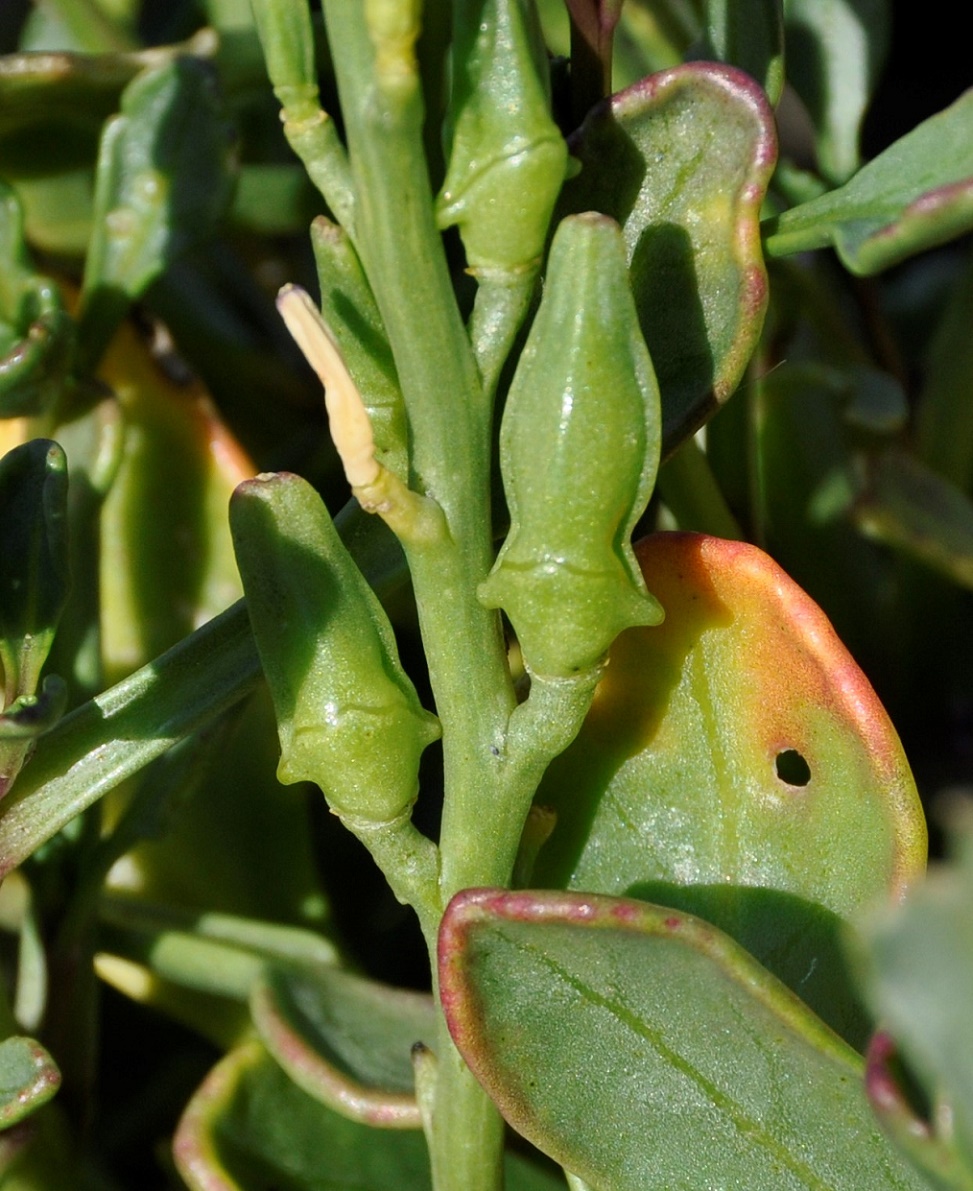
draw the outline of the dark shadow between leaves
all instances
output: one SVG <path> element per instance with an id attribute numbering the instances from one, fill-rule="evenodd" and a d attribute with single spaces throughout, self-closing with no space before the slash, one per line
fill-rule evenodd
<path id="1" fill-rule="evenodd" d="M 845 957 L 841 937 L 846 925 L 833 912 L 792 894 L 769 888 L 729 885 L 678 885 L 670 882 L 648 881 L 635 884 L 625 891 L 628 896 L 692 914 L 719 928 L 747 950 L 856 1050 L 864 1052 L 873 1024 L 856 991 Z"/>

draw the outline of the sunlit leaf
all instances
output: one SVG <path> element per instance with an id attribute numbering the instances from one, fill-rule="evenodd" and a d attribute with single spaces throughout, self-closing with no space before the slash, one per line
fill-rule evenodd
<path id="1" fill-rule="evenodd" d="M 56 1093 L 61 1081 L 60 1072 L 50 1055 L 41 1044 L 30 1038 L 14 1035 L 0 1042 L 0 1131 L 9 1128 L 44 1104 Z"/>
<path id="2" fill-rule="evenodd" d="M 612 648 L 606 673 L 578 739 L 549 769 L 536 798 L 558 816 L 554 832 L 540 853 L 533 881 L 544 886 L 630 894 L 695 912 L 725 929 L 841 1032 L 861 1043 L 865 1023 L 853 997 L 836 935 L 840 921 L 869 899 L 901 892 L 923 869 L 926 831 L 914 783 L 897 736 L 876 696 L 818 607 L 762 552 L 750 545 L 692 534 L 658 534 L 638 544 L 636 554 L 667 615 L 661 626 L 624 632 Z"/>
<path id="3" fill-rule="evenodd" d="M 765 248 L 769 256 L 782 256 L 832 245 L 847 268 L 857 275 L 872 275 L 926 249 L 958 237 L 973 227 L 973 91 L 967 92 L 945 110 L 923 122 L 855 174 L 844 186 L 789 210 L 765 224 Z"/>
<path id="4" fill-rule="evenodd" d="M 511 1124 L 541 1149 L 600 1191 L 664 1191 L 720 1185 L 758 1191 L 903 1191 L 923 1188 L 878 1129 L 864 1093 L 861 1060 L 743 950 L 709 924 L 669 909 L 595 895 L 474 890 L 456 895 L 446 915 L 440 937 L 440 982 L 450 1030 L 462 1054 Z"/>
<path id="5" fill-rule="evenodd" d="M 581 161 L 581 173 L 566 189 L 564 207 L 574 211 L 593 209 L 609 214 L 623 225 L 633 288 L 642 330 L 653 360 L 662 395 L 664 456 L 670 453 L 733 393 L 757 342 L 767 299 L 767 283 L 759 243 L 758 212 L 777 155 L 772 113 L 760 88 L 741 71 L 711 63 L 691 63 L 649 77 L 595 108 L 571 142 L 571 153 Z"/>

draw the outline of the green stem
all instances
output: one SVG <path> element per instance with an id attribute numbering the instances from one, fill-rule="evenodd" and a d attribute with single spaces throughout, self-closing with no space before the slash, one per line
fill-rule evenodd
<path id="1" fill-rule="evenodd" d="M 441 836 L 440 904 L 462 887 L 509 882 L 513 854 L 500 755 L 508 719 L 515 705 L 498 617 L 478 604 L 476 586 L 493 563 L 490 506 L 490 440 L 478 370 L 455 300 L 434 212 L 433 197 L 422 147 L 423 106 L 415 60 L 407 40 L 383 41 L 382 30 L 367 19 L 381 20 L 383 9 L 336 0 L 325 0 L 325 18 L 337 75 L 357 201 L 356 230 L 360 256 L 388 333 L 410 425 L 412 487 L 438 501 L 449 530 L 441 540 L 406 546 L 430 676 L 443 731 L 445 796 Z M 501 1184 L 502 1123 L 497 1111 L 455 1051 L 444 1024 L 441 1028 L 430 1144 L 436 1191 L 495 1191 Z"/>
<path id="2" fill-rule="evenodd" d="M 534 268 L 518 271 L 498 272 L 480 276 L 471 319 L 469 333 L 481 379 L 487 424 L 492 414 L 493 401 L 499 379 L 517 334 L 527 315 L 534 292 L 538 269 Z"/>

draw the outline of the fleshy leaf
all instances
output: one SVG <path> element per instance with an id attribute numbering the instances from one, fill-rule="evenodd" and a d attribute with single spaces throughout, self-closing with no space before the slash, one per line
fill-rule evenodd
<path id="1" fill-rule="evenodd" d="M 14 1035 L 0 1042 L 0 1131 L 9 1128 L 51 1099 L 61 1084 L 60 1072 L 47 1050 L 33 1039 Z"/>
<path id="2" fill-rule="evenodd" d="M 867 996 L 931 1100 L 946 1104 L 936 1134 L 955 1154 L 958 1164 L 973 1182 L 973 1035 L 967 994 L 973 983 L 973 821 L 967 808 L 954 842 L 956 855 L 951 863 L 938 865 L 901 906 L 876 912 L 863 925 L 864 945 L 858 949 Z"/>
<path id="3" fill-rule="evenodd" d="M 711 63 L 692 63 L 648 77 L 595 108 L 571 142 L 571 153 L 581 161 L 581 175 L 566 188 L 565 206 L 572 211 L 596 209 L 612 216 L 623 226 L 636 307 L 662 391 L 663 455 L 668 455 L 735 390 L 760 334 L 767 297 L 767 282 L 759 244 L 758 213 L 777 154 L 773 117 L 763 93 L 750 77 L 735 69 Z"/>
<path id="4" fill-rule="evenodd" d="M 431 1046 L 435 1040 L 436 1020 L 432 999 L 426 995 L 388 987 L 332 967 L 275 967 L 270 967 L 255 988 L 250 1002 L 255 1025 L 269 1052 L 302 1089 L 342 1115 L 376 1127 L 421 1129 L 421 1120 L 415 1098 L 411 1046 L 420 1040 Z"/>
<path id="5" fill-rule="evenodd" d="M 886 56 L 889 36 L 890 6 L 886 0 L 785 0 L 784 7 L 788 51 L 787 78 L 803 101 L 815 130 L 819 169 L 835 183 L 844 182 L 859 166 L 859 138 L 861 123 Z"/>
<path id="6" fill-rule="evenodd" d="M 973 227 L 973 91 L 968 91 L 949 107 L 920 124 L 860 170 L 846 185 L 787 211 L 765 224 L 765 251 L 775 258 L 832 245 L 848 270 L 857 275 L 872 275 L 926 249 L 956 238 Z"/>
<path id="7" fill-rule="evenodd" d="M 709 1187 L 717 1170 L 721 1185 L 764 1191 L 873 1191 L 922 1187 L 877 1128 L 864 1093 L 861 1060 L 741 948 L 711 925 L 667 908 L 593 895 L 467 890 L 452 899 L 440 935 L 440 986 L 449 1029 L 462 1054 L 511 1124 L 542 1150 L 600 1191 L 666 1191 L 674 1187 Z"/>
<path id="8" fill-rule="evenodd" d="M 776 104 L 780 97 L 784 81 L 784 31 L 780 0 L 708 0 L 704 56 L 739 68 L 757 80 L 765 90 L 771 103 Z"/>
<path id="9" fill-rule="evenodd" d="M 536 800 L 557 812 L 557 826 L 539 856 L 533 880 L 543 886 L 632 894 L 694 911 L 726 930 L 843 1034 L 860 1042 L 864 1023 L 851 995 L 836 935 L 839 920 L 873 897 L 899 893 L 923 869 L 925 828 L 916 789 L 896 734 L 882 706 L 821 611 L 766 554 L 751 545 L 692 534 L 658 534 L 639 542 L 635 554 L 667 614 L 662 626 L 623 633 L 609 653 L 609 666 L 578 739 L 549 769 Z"/>
<path id="10" fill-rule="evenodd" d="M 184 57 L 138 75 L 122 94 L 121 113 L 105 125 L 97 170 L 93 232 L 86 261 L 79 338 L 84 350 L 82 368 L 93 369 L 127 307 L 166 267 L 209 233 L 230 201 L 233 181 L 232 135 L 212 71 L 200 60 Z"/>
<path id="11" fill-rule="evenodd" d="M 0 181 L 0 417 L 36 415 L 46 411 L 58 396 L 66 374 L 73 346 L 74 324 L 62 306 L 60 294 L 55 282 L 33 271 L 24 238 L 22 214 L 18 200 L 5 184 Z"/>
<path id="12" fill-rule="evenodd" d="M 867 1057 L 866 1088 L 872 1107 L 882 1127 L 899 1148 L 921 1172 L 935 1191 L 973 1191 L 973 1170 L 966 1166 L 947 1131 L 945 1136 L 937 1135 L 934 1124 L 921 1116 L 913 1105 L 904 1083 L 898 1052 L 893 1040 L 885 1031 L 878 1031 L 870 1044 Z"/>
<path id="13" fill-rule="evenodd" d="M 58 444 L 46 439 L 35 439 L 11 450 L 0 461 L 0 672 L 4 681 L 4 705 L 18 697 L 34 695 L 68 591 L 66 518 L 67 468 L 64 453 Z"/>
<path id="14" fill-rule="evenodd" d="M 191 1191 L 340 1191 L 432 1191 L 425 1139 L 418 1132 L 377 1130 L 334 1113 L 299 1089 L 258 1043 L 252 1042 L 232 1052 L 215 1067 L 190 1102 L 177 1129 L 174 1144 L 175 1163 Z M 509 1191 L 558 1191 L 563 1182 L 515 1155 L 506 1156 L 506 1181 Z"/>

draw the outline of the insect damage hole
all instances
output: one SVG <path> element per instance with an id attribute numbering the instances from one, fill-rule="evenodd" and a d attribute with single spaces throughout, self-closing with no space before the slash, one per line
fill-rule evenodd
<path id="1" fill-rule="evenodd" d="M 787 749 L 779 752 L 775 760 L 775 769 L 778 778 L 789 785 L 797 787 L 805 787 L 811 779 L 811 770 L 805 758 L 796 749 Z"/>

